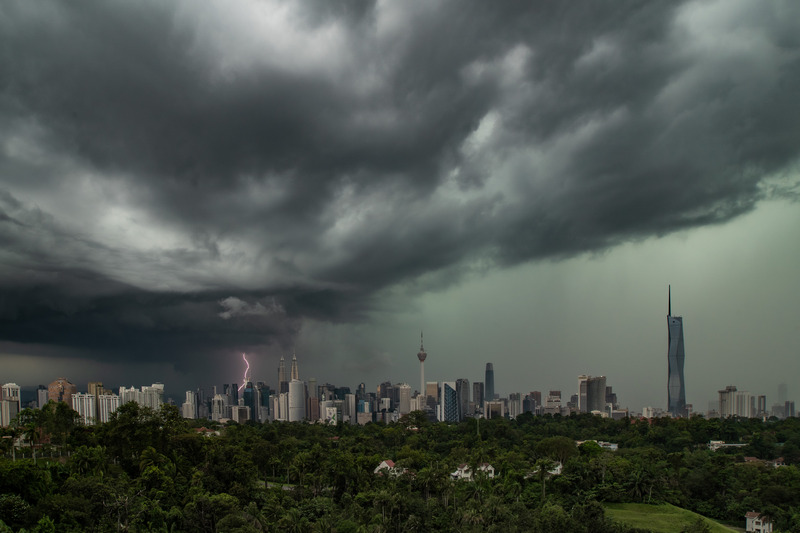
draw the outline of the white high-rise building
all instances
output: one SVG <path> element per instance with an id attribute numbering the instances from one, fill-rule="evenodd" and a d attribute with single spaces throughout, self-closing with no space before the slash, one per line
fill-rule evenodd
<path id="1" fill-rule="evenodd" d="M 37 390 L 37 404 L 40 409 L 47 403 L 48 399 L 48 388 L 41 384 Z"/>
<path id="2" fill-rule="evenodd" d="M 113 394 L 103 394 L 98 396 L 97 403 L 98 407 L 97 420 L 101 423 L 105 423 L 109 421 L 112 413 L 118 409 L 120 405 L 120 396 Z"/>
<path id="3" fill-rule="evenodd" d="M 20 387 L 15 383 L 7 383 L 2 386 L 2 399 L 5 400 L 13 401 L 17 403 L 17 410 L 20 411 L 21 409 L 21 400 Z"/>
<path id="4" fill-rule="evenodd" d="M 292 422 L 304 420 L 306 412 L 305 398 L 306 394 L 305 389 L 305 382 L 294 379 L 289 382 L 288 405 L 288 421 Z"/>
<path id="5" fill-rule="evenodd" d="M 20 387 L 14 383 L 7 383 L 2 386 L 2 398 L 0 401 L 0 426 L 5 427 L 9 426 L 11 422 L 17 415 L 21 409 Z"/>
<path id="6" fill-rule="evenodd" d="M 72 408 L 79 414 L 83 425 L 94 425 L 96 418 L 96 399 L 95 395 L 87 393 L 76 393 L 72 395 L 71 400 Z"/>
<path id="7" fill-rule="evenodd" d="M 183 418 L 193 419 L 197 418 L 197 412 L 196 393 L 193 391 L 185 391 L 185 401 L 182 405 L 181 409 Z"/>
<path id="8" fill-rule="evenodd" d="M 150 387 L 142 386 L 140 406 L 147 407 L 158 411 L 163 403 L 164 385 L 161 383 L 154 383 Z"/>

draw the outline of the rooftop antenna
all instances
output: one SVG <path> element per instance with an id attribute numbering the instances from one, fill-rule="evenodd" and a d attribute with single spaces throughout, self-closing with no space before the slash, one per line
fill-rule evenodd
<path id="1" fill-rule="evenodd" d="M 671 285 L 668 285 L 668 316 L 671 316 Z"/>

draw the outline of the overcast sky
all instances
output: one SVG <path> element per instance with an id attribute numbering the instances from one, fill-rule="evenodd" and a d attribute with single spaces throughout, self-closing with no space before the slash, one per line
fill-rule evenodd
<path id="1" fill-rule="evenodd" d="M 605 374 L 625 407 L 667 406 L 667 285 L 672 284 L 674 314 L 684 315 L 687 401 L 703 412 L 727 383 L 776 400 L 777 382 L 785 382 L 794 399 L 800 374 L 800 5 L 796 2 L 449 2 L 95 1 L 7 1 L 0 4 L 0 381 L 32 385 L 65 375 L 84 389 L 88 380 L 136 386 L 162 380 L 177 397 L 188 387 L 241 380 L 241 352 L 249 353 L 255 378 L 276 385 L 278 357 L 297 351 L 301 377 L 372 389 L 384 379 L 418 386 L 419 331 L 425 330 L 428 380 L 482 379 L 485 362 L 493 362 L 498 393 L 556 389 L 575 393 L 578 373 Z"/>

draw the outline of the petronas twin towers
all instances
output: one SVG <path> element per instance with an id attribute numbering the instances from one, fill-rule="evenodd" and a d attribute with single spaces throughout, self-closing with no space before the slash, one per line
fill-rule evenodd
<path id="1" fill-rule="evenodd" d="M 671 315 L 671 286 L 668 290 L 668 313 L 667 317 L 668 327 L 668 410 L 673 417 L 686 416 L 686 407 L 684 373 L 684 361 L 685 357 L 684 346 L 684 338 L 682 317 Z"/>

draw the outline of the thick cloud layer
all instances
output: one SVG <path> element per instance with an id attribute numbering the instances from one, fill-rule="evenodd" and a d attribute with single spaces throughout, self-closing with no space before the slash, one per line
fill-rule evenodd
<path id="1" fill-rule="evenodd" d="M 383 289 L 419 282 L 454 283 L 466 271 L 605 249 L 619 243 L 725 221 L 748 211 L 773 188 L 769 184 L 795 170 L 800 148 L 800 6 L 795 2 L 725 2 L 649 3 L 326 2 L 322 4 L 271 2 L 4 2 L 0 12 L 0 340 L 77 347 L 102 356 L 169 358 L 182 368 L 204 353 L 263 345 L 289 346 L 305 318 L 346 323 L 364 318 Z"/>

